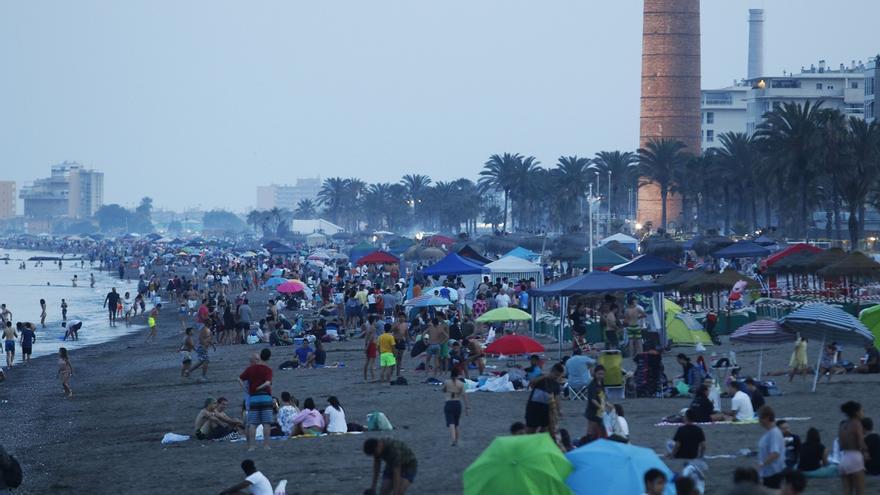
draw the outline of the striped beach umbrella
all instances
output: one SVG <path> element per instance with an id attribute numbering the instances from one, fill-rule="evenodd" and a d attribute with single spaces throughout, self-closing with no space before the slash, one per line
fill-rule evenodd
<path id="1" fill-rule="evenodd" d="M 737 329 L 730 337 L 731 342 L 738 343 L 760 344 L 760 350 L 758 372 L 758 379 L 760 380 L 762 376 L 763 366 L 763 354 L 765 345 L 772 344 L 776 344 L 794 341 L 797 337 L 793 334 L 785 331 L 777 321 L 768 319 L 762 319 L 744 325 Z"/>

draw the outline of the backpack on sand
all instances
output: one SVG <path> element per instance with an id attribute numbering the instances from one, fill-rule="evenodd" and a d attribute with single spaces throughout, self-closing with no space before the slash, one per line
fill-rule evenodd
<path id="1" fill-rule="evenodd" d="M 389 431 L 393 430 L 393 426 L 383 412 L 374 411 L 367 415 L 367 430 L 372 431 Z"/>

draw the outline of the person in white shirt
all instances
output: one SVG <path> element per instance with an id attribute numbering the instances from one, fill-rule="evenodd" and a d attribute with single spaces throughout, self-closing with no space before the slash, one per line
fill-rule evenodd
<path id="1" fill-rule="evenodd" d="M 245 459 L 241 465 L 242 469 L 246 475 L 245 480 L 221 492 L 220 495 L 273 495 L 273 490 L 270 482 L 265 475 L 256 469 L 254 461 L 250 459 Z"/>
<path id="2" fill-rule="evenodd" d="M 498 293 L 498 294 L 495 298 L 496 308 L 505 308 L 509 307 L 511 299 L 509 295 L 502 291 Z"/>
<path id="3" fill-rule="evenodd" d="M 298 404 L 295 398 L 293 398 L 289 392 L 285 391 L 281 395 L 282 406 L 279 410 L 278 415 L 278 423 L 285 435 L 290 436 L 294 426 L 293 419 L 300 411 L 297 406 Z"/>
<path id="4" fill-rule="evenodd" d="M 728 385 L 728 391 L 731 396 L 731 410 L 718 414 L 712 416 L 713 421 L 749 421 L 753 420 L 755 415 L 750 396 L 741 390 L 736 382 L 730 382 Z"/>
<path id="5" fill-rule="evenodd" d="M 329 405 L 324 411 L 326 430 L 327 433 L 347 433 L 347 424 L 344 410 L 339 401 L 335 396 L 330 396 L 327 400 Z"/>

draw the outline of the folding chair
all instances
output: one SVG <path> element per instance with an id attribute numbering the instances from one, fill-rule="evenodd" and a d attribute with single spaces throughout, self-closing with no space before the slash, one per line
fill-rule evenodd
<path id="1" fill-rule="evenodd" d="M 605 370 L 605 389 L 607 397 L 611 397 L 612 390 L 616 396 L 622 399 L 625 398 L 625 379 L 622 369 L 622 353 L 618 350 L 608 350 L 600 352 L 598 360 L 598 364 L 603 366 Z"/>
<path id="2" fill-rule="evenodd" d="M 567 381 L 564 387 L 564 391 L 568 396 L 569 400 L 586 400 L 587 394 L 588 385 L 572 385 L 569 383 Z"/>

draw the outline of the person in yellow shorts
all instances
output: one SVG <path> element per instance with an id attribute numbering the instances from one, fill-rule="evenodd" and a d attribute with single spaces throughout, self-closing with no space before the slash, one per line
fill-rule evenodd
<path id="1" fill-rule="evenodd" d="M 149 328 L 149 332 L 145 342 L 155 341 L 157 336 L 157 319 L 161 308 L 161 304 L 157 304 L 151 311 L 148 316 L 147 321 Z"/>
<path id="2" fill-rule="evenodd" d="M 396 340 L 391 332 L 392 328 L 391 324 L 386 323 L 384 329 L 384 333 L 378 337 L 377 344 L 379 352 L 380 366 L 380 381 L 390 381 L 396 364 L 396 360 L 394 354 Z"/>

